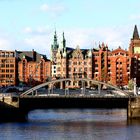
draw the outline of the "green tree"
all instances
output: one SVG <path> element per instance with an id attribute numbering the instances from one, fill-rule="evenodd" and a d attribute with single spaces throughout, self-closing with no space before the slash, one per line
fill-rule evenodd
<path id="1" fill-rule="evenodd" d="M 130 81 L 129 79 L 128 86 L 129 90 L 133 90 L 134 88 L 134 83 L 132 79 Z"/>

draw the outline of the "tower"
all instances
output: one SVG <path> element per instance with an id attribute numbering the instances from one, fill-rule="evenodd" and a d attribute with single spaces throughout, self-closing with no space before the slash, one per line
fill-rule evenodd
<path id="1" fill-rule="evenodd" d="M 57 59 L 56 55 L 58 51 L 59 46 L 57 42 L 57 38 L 56 29 L 55 31 L 53 40 L 53 44 L 51 46 L 51 55 L 52 69 L 51 67 L 52 72 L 50 73 L 53 75 L 51 75 L 53 78 L 56 77 L 56 57 Z"/>
<path id="2" fill-rule="evenodd" d="M 138 30 L 136 25 L 135 24 L 133 35 L 133 39 L 139 39 L 139 35 Z"/>
<path id="3" fill-rule="evenodd" d="M 57 42 L 57 38 L 56 29 L 55 31 L 53 40 L 53 44 L 51 46 L 51 61 L 54 63 L 56 63 L 56 54 L 58 50 L 59 46 Z"/>
<path id="4" fill-rule="evenodd" d="M 138 30 L 136 25 L 135 25 L 132 38 L 131 40 L 129 49 L 130 53 L 131 56 L 135 54 L 140 54 L 140 40 Z"/>
<path id="5" fill-rule="evenodd" d="M 136 83 L 139 87 L 140 85 L 140 39 L 138 31 L 137 26 L 135 25 L 132 39 L 131 40 L 129 50 L 129 55 L 131 59 L 130 75 L 131 80 L 132 79 L 136 78 Z"/>

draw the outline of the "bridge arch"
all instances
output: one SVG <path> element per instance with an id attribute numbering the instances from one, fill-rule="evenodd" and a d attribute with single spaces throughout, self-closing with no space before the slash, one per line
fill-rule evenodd
<path id="1" fill-rule="evenodd" d="M 125 91 L 124 91 L 117 87 L 107 83 L 99 81 L 86 78 L 77 78 L 73 79 L 69 78 L 63 78 L 65 79 L 60 79 L 54 80 L 44 83 L 43 83 L 32 88 L 22 93 L 20 96 L 25 96 L 35 91 L 40 88 L 50 85 L 52 85 L 59 82 L 75 81 L 79 81 L 90 82 L 94 83 L 96 85 L 100 86 L 101 85 L 105 85 L 106 86 L 114 89 L 121 92 L 122 93 L 126 95 L 127 95 L 129 94 Z"/>

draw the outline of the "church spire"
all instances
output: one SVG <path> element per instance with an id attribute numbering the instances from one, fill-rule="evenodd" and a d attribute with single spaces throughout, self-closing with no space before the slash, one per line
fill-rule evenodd
<path id="1" fill-rule="evenodd" d="M 64 34 L 64 31 L 63 33 L 63 41 L 62 39 L 63 43 L 63 47 L 65 48 L 66 46 L 66 42 Z"/>
<path id="2" fill-rule="evenodd" d="M 55 30 L 53 42 L 52 49 L 58 49 L 57 37 L 56 30 Z"/>
<path id="3" fill-rule="evenodd" d="M 139 35 L 137 27 L 137 25 L 135 25 L 133 35 L 133 39 L 139 39 Z"/>
<path id="4" fill-rule="evenodd" d="M 58 44 L 57 43 L 57 36 L 56 31 L 55 29 L 54 38 L 54 45 Z"/>

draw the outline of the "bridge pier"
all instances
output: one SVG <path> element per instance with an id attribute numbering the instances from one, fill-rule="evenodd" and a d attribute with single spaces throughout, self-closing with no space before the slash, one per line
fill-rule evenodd
<path id="1" fill-rule="evenodd" d="M 1 101 L 0 99 L 0 122 L 11 122 L 20 121 L 20 122 L 22 121 L 26 121 L 27 119 L 27 113 L 29 112 L 24 112 L 24 111 L 20 109 L 19 104 L 19 97 L 16 97 L 8 96 L 3 98 L 5 99 Z"/>
<path id="2" fill-rule="evenodd" d="M 127 109 L 128 113 L 127 111 L 127 117 L 130 119 L 140 119 L 140 97 L 131 97 L 133 98 L 129 98 L 128 105 L 128 111 Z"/>

